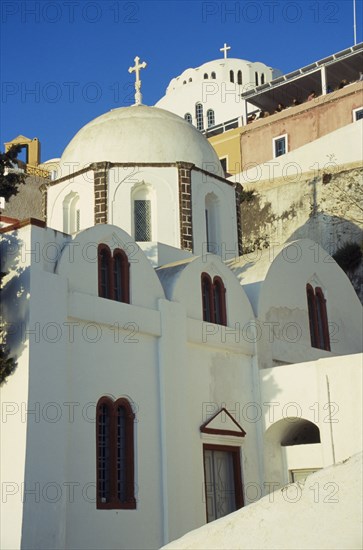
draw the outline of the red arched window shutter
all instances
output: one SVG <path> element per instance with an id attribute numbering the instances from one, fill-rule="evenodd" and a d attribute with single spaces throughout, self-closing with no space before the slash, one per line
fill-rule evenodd
<path id="1" fill-rule="evenodd" d="M 136 509 L 134 474 L 134 422 L 135 416 L 127 399 L 121 398 L 115 401 L 105 396 L 98 401 L 96 411 L 96 439 L 97 451 L 96 455 L 97 467 L 97 509 Z"/>

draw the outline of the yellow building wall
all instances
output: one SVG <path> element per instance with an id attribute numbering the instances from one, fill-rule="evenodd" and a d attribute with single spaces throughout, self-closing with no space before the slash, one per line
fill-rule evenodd
<path id="1" fill-rule="evenodd" d="M 219 158 L 222 159 L 227 157 L 227 173 L 230 175 L 234 175 L 240 173 L 242 169 L 240 143 L 241 127 L 239 127 L 228 131 L 222 134 L 208 138 L 211 144 L 214 148 Z"/>

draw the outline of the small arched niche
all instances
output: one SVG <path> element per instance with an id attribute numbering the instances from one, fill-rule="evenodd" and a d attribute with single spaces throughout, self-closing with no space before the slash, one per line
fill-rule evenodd
<path id="1" fill-rule="evenodd" d="M 72 191 L 64 198 L 63 203 L 63 232 L 70 234 L 80 231 L 80 199 L 78 193 Z"/>
<path id="2" fill-rule="evenodd" d="M 215 253 L 219 249 L 220 239 L 220 206 L 218 197 L 212 192 L 205 195 L 205 216 L 206 232 L 207 252 Z"/>
<path id="3" fill-rule="evenodd" d="M 310 444 L 321 443 L 320 435 L 319 427 L 315 424 L 305 419 L 298 420 L 289 427 L 284 434 L 281 440 L 281 445 L 282 447 L 298 445 Z"/>
<path id="4" fill-rule="evenodd" d="M 264 434 L 264 459 L 265 479 L 283 485 L 295 479 L 296 474 L 300 474 L 300 479 L 302 479 L 301 474 L 308 470 L 315 471 L 323 466 L 323 458 L 319 427 L 314 423 L 304 418 L 294 417 L 287 417 L 279 420 L 271 425 Z"/>

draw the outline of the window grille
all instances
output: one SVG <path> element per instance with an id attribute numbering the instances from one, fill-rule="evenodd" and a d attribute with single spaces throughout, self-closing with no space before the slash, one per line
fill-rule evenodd
<path id="1" fill-rule="evenodd" d="M 99 295 L 104 298 L 111 298 L 110 272 L 111 260 L 111 254 L 109 248 L 107 247 L 99 249 Z"/>
<path id="2" fill-rule="evenodd" d="M 215 124 L 215 115 L 214 110 L 210 109 L 207 112 L 207 116 L 208 128 L 214 126 Z"/>
<path id="3" fill-rule="evenodd" d="M 213 321 L 212 317 L 211 296 L 211 291 L 212 283 L 210 278 L 207 274 L 202 277 L 202 294 L 203 316 L 203 320 L 209 322 Z"/>
<path id="4" fill-rule="evenodd" d="M 190 113 L 186 113 L 184 116 L 184 118 L 187 122 L 192 123 L 192 115 Z"/>
<path id="5" fill-rule="evenodd" d="M 76 211 L 76 230 L 77 232 L 80 231 L 80 211 L 78 208 Z"/>
<path id="6" fill-rule="evenodd" d="M 98 401 L 96 413 L 97 422 L 96 426 L 97 448 L 97 509 L 136 509 L 134 475 L 134 421 L 135 417 L 130 404 L 126 399 L 120 398 L 115 402 L 105 396 Z"/>
<path id="7" fill-rule="evenodd" d="M 123 265 L 123 258 L 121 254 L 114 255 L 113 264 L 114 274 L 113 272 L 114 278 L 114 300 L 119 301 L 124 301 L 123 298 L 122 286 L 124 274 L 122 269 Z"/>
<path id="8" fill-rule="evenodd" d="M 196 116 L 197 128 L 198 130 L 202 130 L 204 129 L 203 112 L 203 105 L 199 103 L 197 103 L 196 106 Z"/>
<path id="9" fill-rule="evenodd" d="M 119 249 L 115 249 L 112 256 L 108 246 L 101 243 L 98 248 L 98 273 L 99 297 L 115 300 L 120 302 L 129 303 L 130 296 L 129 287 L 129 267 L 128 258 L 124 251 Z"/>
<path id="10" fill-rule="evenodd" d="M 151 222 L 151 200 L 134 200 L 134 210 L 135 232 L 135 241 L 152 241 Z"/>
<path id="11" fill-rule="evenodd" d="M 127 480 L 126 457 L 126 412 L 124 407 L 120 406 L 117 411 L 117 495 L 120 502 L 125 502 L 127 499 Z"/>
<path id="12" fill-rule="evenodd" d="M 109 455 L 110 441 L 110 416 L 109 407 L 104 403 L 100 408 L 98 419 L 98 446 L 99 450 L 98 465 L 98 490 L 101 503 L 107 503 L 110 499 L 110 474 L 109 467 L 110 459 Z"/>
<path id="13" fill-rule="evenodd" d="M 226 304 L 226 291 L 222 279 L 217 276 L 213 278 L 213 283 L 208 273 L 203 273 L 201 278 L 202 296 L 203 320 L 207 322 L 210 322 L 226 326 L 227 325 Z"/>

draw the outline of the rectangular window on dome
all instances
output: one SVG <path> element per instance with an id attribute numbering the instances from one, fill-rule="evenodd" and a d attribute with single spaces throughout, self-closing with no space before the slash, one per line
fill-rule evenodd
<path id="1" fill-rule="evenodd" d="M 134 213 L 135 235 L 135 241 L 152 241 L 151 222 L 151 200 L 134 200 Z"/>

